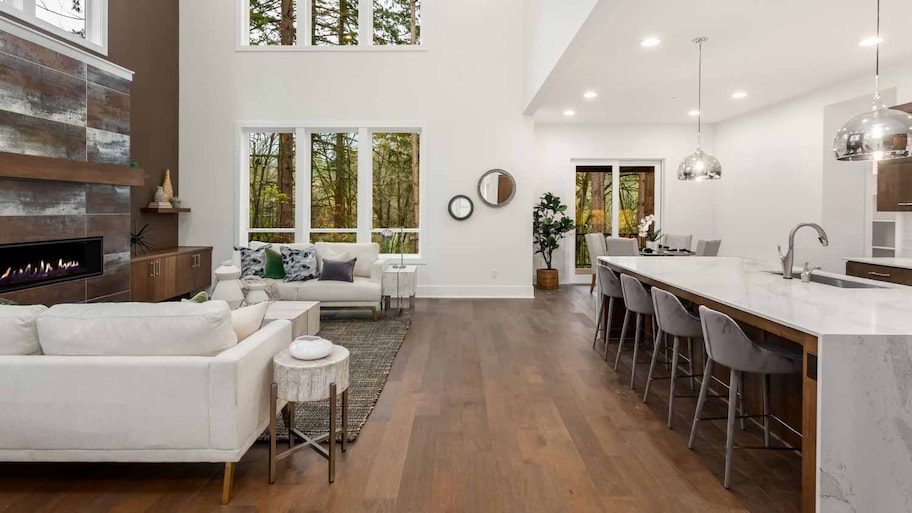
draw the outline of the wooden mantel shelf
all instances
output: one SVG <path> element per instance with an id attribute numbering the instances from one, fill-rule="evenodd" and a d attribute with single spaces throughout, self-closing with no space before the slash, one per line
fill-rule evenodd
<path id="1" fill-rule="evenodd" d="M 73 160 L 26 155 L 4 152 L 0 152 L 0 178 L 8 178 L 73 182 L 131 186 L 140 186 L 144 184 L 145 174 L 142 169 L 119 165 L 91 163 Z"/>
<path id="2" fill-rule="evenodd" d="M 173 214 L 182 213 L 187 213 L 191 212 L 191 208 L 154 208 L 144 207 L 140 210 L 145 213 Z"/>

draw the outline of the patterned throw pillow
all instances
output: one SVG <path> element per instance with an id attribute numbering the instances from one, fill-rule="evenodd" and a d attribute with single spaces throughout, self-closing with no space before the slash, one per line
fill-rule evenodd
<path id="1" fill-rule="evenodd" d="M 281 248 L 282 260 L 285 273 L 284 282 L 297 281 L 305 281 L 317 278 L 319 275 L 317 267 L 316 249 L 312 247 L 304 249 L 294 249 L 283 246 Z"/>
<path id="2" fill-rule="evenodd" d="M 256 249 L 252 249 L 244 247 L 235 247 L 236 250 L 240 252 L 242 268 L 242 277 L 254 276 L 263 277 L 265 273 L 266 252 L 271 246 L 271 244 L 266 244 Z"/>

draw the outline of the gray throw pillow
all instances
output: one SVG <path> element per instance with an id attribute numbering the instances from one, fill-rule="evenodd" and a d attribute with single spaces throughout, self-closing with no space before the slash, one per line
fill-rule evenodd
<path id="1" fill-rule="evenodd" d="M 305 249 L 295 249 L 282 246 L 281 248 L 282 262 L 285 274 L 284 282 L 297 281 L 305 281 L 313 279 L 319 276 L 317 269 L 316 249 L 312 247 Z"/>
<path id="2" fill-rule="evenodd" d="M 241 257 L 242 273 L 242 277 L 247 277 L 252 276 L 263 277 L 265 273 L 266 256 L 266 252 L 271 246 L 271 244 L 266 244 L 256 249 L 252 249 L 244 247 L 235 247 L 240 253 Z"/>
<path id="3" fill-rule="evenodd" d="M 353 282 L 353 273 L 357 258 L 345 261 L 337 260 L 323 260 L 323 269 L 319 279 L 321 281 L 332 281 Z"/>

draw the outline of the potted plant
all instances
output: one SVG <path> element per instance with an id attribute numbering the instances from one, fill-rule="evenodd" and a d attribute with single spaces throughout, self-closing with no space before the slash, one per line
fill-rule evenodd
<path id="1" fill-rule="evenodd" d="M 535 254 L 541 254 L 546 264 L 546 268 L 537 270 L 537 284 L 540 289 L 553 290 L 559 287 L 559 271 L 552 268 L 553 251 L 560 247 L 559 241 L 574 228 L 572 219 L 565 214 L 568 207 L 561 202 L 560 198 L 549 192 L 542 195 L 538 203 L 533 210 L 533 242 L 535 249 Z"/>
<path id="2" fill-rule="evenodd" d="M 644 247 L 653 251 L 658 251 L 659 247 L 659 241 L 662 236 L 661 230 L 656 230 L 650 234 L 650 228 L 655 221 L 655 214 L 651 214 L 639 220 L 638 227 L 638 233 L 641 240 L 646 242 Z"/>

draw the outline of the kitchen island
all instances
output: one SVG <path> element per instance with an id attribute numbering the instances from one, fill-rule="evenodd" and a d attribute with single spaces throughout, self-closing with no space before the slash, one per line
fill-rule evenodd
<path id="1" fill-rule="evenodd" d="M 776 273 L 779 265 L 735 257 L 680 258 L 599 257 L 599 263 L 673 293 L 686 300 L 723 312 L 739 321 L 801 345 L 805 354 L 802 409 L 803 452 L 802 512 L 912 512 L 912 288 L 856 278 L 846 278 L 869 288 L 845 288 L 819 283 L 805 283 L 798 279 L 786 280 Z"/>

